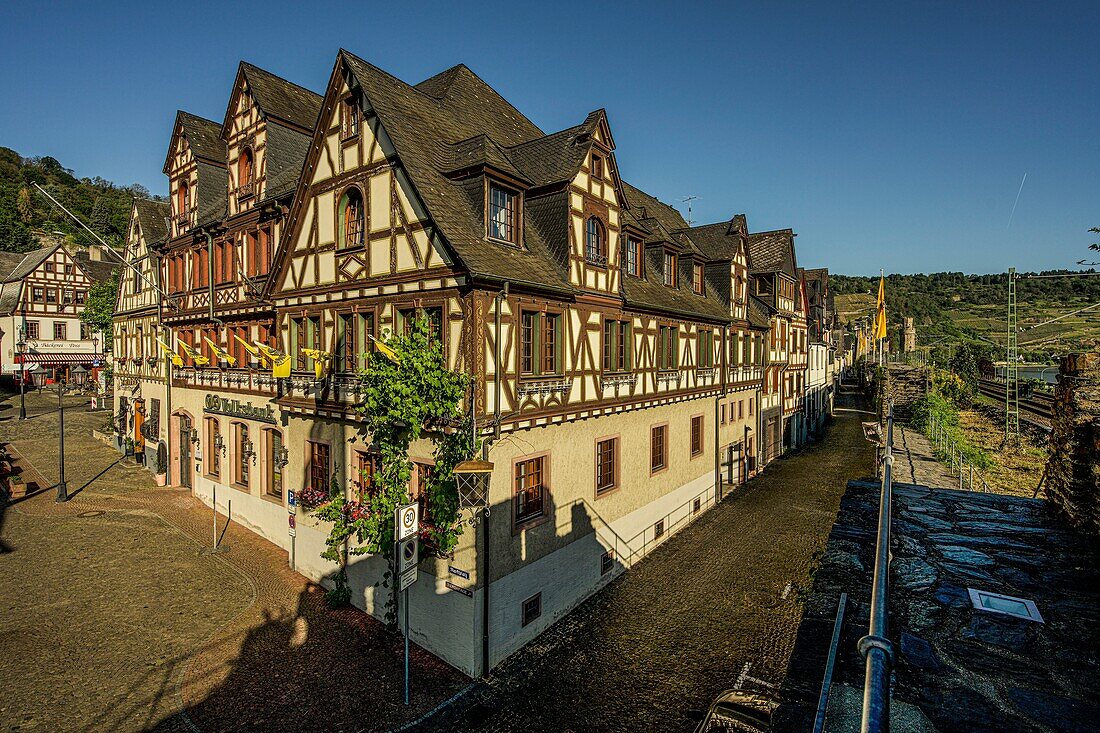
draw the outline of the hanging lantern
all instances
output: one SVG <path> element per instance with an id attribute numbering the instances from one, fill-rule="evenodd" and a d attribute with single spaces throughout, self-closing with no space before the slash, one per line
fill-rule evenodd
<path id="1" fill-rule="evenodd" d="M 456 465 L 453 470 L 456 481 L 460 508 L 488 508 L 489 490 L 491 476 L 494 466 L 492 462 L 481 460 L 467 460 Z"/>

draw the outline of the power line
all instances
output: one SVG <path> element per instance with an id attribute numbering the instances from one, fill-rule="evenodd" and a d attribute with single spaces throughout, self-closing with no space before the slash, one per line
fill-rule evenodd
<path id="1" fill-rule="evenodd" d="M 175 305 L 168 296 L 156 283 L 152 281 L 138 268 L 119 254 L 77 216 L 59 202 L 41 186 L 35 181 L 34 187 L 96 240 L 101 248 L 117 259 L 123 266 L 128 267 L 153 288 L 158 293 L 175 309 Z"/>

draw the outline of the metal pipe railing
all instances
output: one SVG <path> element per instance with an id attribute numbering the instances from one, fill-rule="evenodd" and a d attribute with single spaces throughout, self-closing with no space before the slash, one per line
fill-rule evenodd
<path id="1" fill-rule="evenodd" d="M 883 733 L 889 730 L 890 684 L 894 656 L 893 645 L 888 636 L 888 596 L 891 530 L 892 470 L 894 459 L 892 455 L 893 405 L 890 400 L 887 412 L 887 433 L 885 443 L 884 470 L 881 484 L 880 501 L 871 602 L 869 633 L 858 641 L 857 648 L 865 660 L 865 679 L 861 729 L 862 733 Z"/>

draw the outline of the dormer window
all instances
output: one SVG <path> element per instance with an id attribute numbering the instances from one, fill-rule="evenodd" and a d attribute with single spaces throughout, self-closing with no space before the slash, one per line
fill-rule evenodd
<path id="1" fill-rule="evenodd" d="M 603 225 L 599 218 L 593 216 L 588 219 L 586 224 L 585 257 L 589 263 L 602 266 L 607 266 L 606 237 Z"/>
<path id="2" fill-rule="evenodd" d="M 519 194 L 495 184 L 490 184 L 489 191 L 487 227 L 487 234 L 490 238 L 517 245 L 519 244 Z"/>
<path id="3" fill-rule="evenodd" d="M 254 158 L 252 150 L 247 147 L 242 150 L 238 160 L 238 189 L 243 196 L 252 193 L 252 183 Z"/>
<path id="4" fill-rule="evenodd" d="M 704 270 L 704 266 L 701 264 L 693 264 L 693 290 L 697 295 L 705 295 Z"/>
<path id="5" fill-rule="evenodd" d="M 638 277 L 641 275 L 640 269 L 641 255 L 641 243 L 638 239 L 631 237 L 627 237 L 623 252 L 623 268 L 626 273 Z"/>
<path id="6" fill-rule="evenodd" d="M 340 208 L 338 220 L 340 227 L 339 237 L 337 243 L 338 248 L 343 249 L 355 248 L 363 246 L 364 232 L 364 209 L 362 195 L 358 188 L 352 187 L 346 190 L 340 201 L 339 208 Z"/>
<path id="7" fill-rule="evenodd" d="M 353 95 L 344 99 L 341 105 L 341 111 L 340 115 L 341 123 L 341 138 L 345 140 L 357 136 L 360 129 L 360 108 L 356 97 Z"/>
<path id="8" fill-rule="evenodd" d="M 664 254 L 663 281 L 666 286 L 674 287 L 676 284 L 676 263 L 677 258 L 674 253 L 666 251 Z"/>
<path id="9" fill-rule="evenodd" d="M 591 177 L 598 179 L 603 179 L 603 160 L 601 156 L 595 153 L 592 154 L 591 169 Z"/>

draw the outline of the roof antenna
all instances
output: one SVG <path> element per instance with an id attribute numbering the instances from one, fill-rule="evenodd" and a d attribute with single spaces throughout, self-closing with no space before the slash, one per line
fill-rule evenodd
<path id="1" fill-rule="evenodd" d="M 695 195 L 691 195 L 681 199 L 681 202 L 687 203 L 688 207 L 688 212 L 686 217 L 689 228 L 693 225 L 692 216 L 692 206 L 690 202 L 700 197 Z"/>

